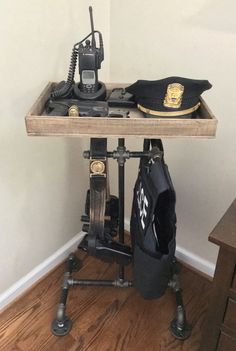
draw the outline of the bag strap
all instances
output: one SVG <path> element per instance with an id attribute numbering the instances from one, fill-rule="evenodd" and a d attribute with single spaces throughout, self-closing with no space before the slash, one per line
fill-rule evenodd
<path id="1" fill-rule="evenodd" d="M 163 144 L 161 139 L 144 139 L 143 146 L 143 151 L 148 151 L 150 150 L 150 146 L 153 147 L 158 147 L 158 148 L 163 154 L 164 156 L 164 151 Z"/>
<path id="2" fill-rule="evenodd" d="M 88 236 L 88 249 L 91 254 L 96 254 L 96 241 L 98 237 L 100 240 L 104 239 L 104 228 L 106 199 L 107 177 L 107 161 L 106 157 L 107 151 L 107 139 L 103 138 L 91 138 L 90 141 L 90 222 Z"/>
<path id="3" fill-rule="evenodd" d="M 164 149 L 163 144 L 161 139 L 151 139 L 151 146 L 154 147 L 154 146 L 158 147 L 158 148 L 163 154 L 164 157 Z"/>
<path id="4" fill-rule="evenodd" d="M 160 149 L 161 155 L 162 153 L 161 160 L 164 164 L 164 151 L 163 144 L 161 139 L 144 139 L 143 146 L 143 151 L 149 151 L 151 146 L 152 150 L 154 148 L 158 148 L 159 151 Z M 140 157 L 139 170 L 140 168 L 141 172 L 143 171 L 142 169 L 143 167 L 141 166 L 146 166 L 147 170 L 150 166 L 150 159 L 146 156 L 142 156 L 144 157 Z M 154 154 L 155 156 L 155 151 Z"/>

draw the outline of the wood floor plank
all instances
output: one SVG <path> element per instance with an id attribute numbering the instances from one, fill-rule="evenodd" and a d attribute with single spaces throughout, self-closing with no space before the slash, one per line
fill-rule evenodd
<path id="1" fill-rule="evenodd" d="M 52 272 L 3 312 L 0 316 L 0 351 L 132 351 L 199 351 L 201 332 L 204 321 L 211 286 L 211 282 L 186 267 L 182 268 L 181 278 L 184 300 L 186 307 L 188 319 L 193 326 L 192 336 L 184 342 L 174 339 L 169 330 L 169 325 L 175 315 L 176 307 L 174 294 L 169 289 L 164 296 L 157 300 L 143 300 L 133 288 L 124 289 L 103 287 L 78 287 L 70 289 L 67 307 L 67 315 L 73 320 L 73 327 L 70 333 L 64 337 L 56 337 L 51 334 L 50 329 L 51 322 L 54 318 L 60 294 L 60 287 L 62 282 L 64 265 L 60 266 Z M 100 261 L 79 252 L 79 256 L 83 262 L 83 268 L 78 272 L 74 273 L 73 278 L 112 279 L 117 275 L 117 267 Z M 132 271 L 131 266 L 126 271 L 127 276 L 131 279 Z"/>

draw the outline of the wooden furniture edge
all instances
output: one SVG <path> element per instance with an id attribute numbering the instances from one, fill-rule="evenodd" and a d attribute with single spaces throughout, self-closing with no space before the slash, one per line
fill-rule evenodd
<path id="1" fill-rule="evenodd" d="M 211 117 L 210 120 L 215 120 L 216 123 L 218 123 L 218 120 L 217 119 L 210 108 L 209 107 L 204 98 L 200 96 L 201 108 L 204 110 L 202 111 L 206 111 L 208 115 L 212 116 Z"/>
<path id="2" fill-rule="evenodd" d="M 232 252 L 236 253 L 236 220 L 234 219 L 236 215 L 236 199 L 234 199 L 230 205 L 225 211 L 223 215 L 217 223 L 213 230 L 211 232 L 209 236 L 209 241 L 219 246 L 225 247 L 226 248 L 231 252 Z M 225 237 L 222 233 L 227 225 L 227 223 L 231 223 L 230 232 L 230 238 L 226 243 L 225 238 Z"/>

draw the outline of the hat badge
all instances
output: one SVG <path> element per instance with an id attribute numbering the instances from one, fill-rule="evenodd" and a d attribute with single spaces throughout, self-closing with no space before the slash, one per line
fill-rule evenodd
<path id="1" fill-rule="evenodd" d="M 180 108 L 182 103 L 182 98 L 184 90 L 184 86 L 178 83 L 172 83 L 167 86 L 167 89 L 163 105 L 166 107 L 173 108 Z"/>

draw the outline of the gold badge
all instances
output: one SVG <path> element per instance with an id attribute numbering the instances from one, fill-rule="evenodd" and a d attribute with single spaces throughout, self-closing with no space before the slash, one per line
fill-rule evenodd
<path id="1" fill-rule="evenodd" d="M 68 113 L 68 115 L 71 117 L 78 117 L 79 115 L 79 109 L 77 105 L 73 105 L 69 108 Z"/>
<path id="2" fill-rule="evenodd" d="M 93 174 L 101 175 L 103 174 L 105 170 L 105 166 L 104 162 L 103 162 L 99 160 L 95 160 L 97 161 L 93 161 L 90 166 L 90 169 Z"/>
<path id="3" fill-rule="evenodd" d="M 168 85 L 167 90 L 164 101 L 164 105 L 165 107 L 176 108 L 176 109 L 180 107 L 182 102 L 182 98 L 184 90 L 184 86 L 178 83 L 173 83 Z"/>

